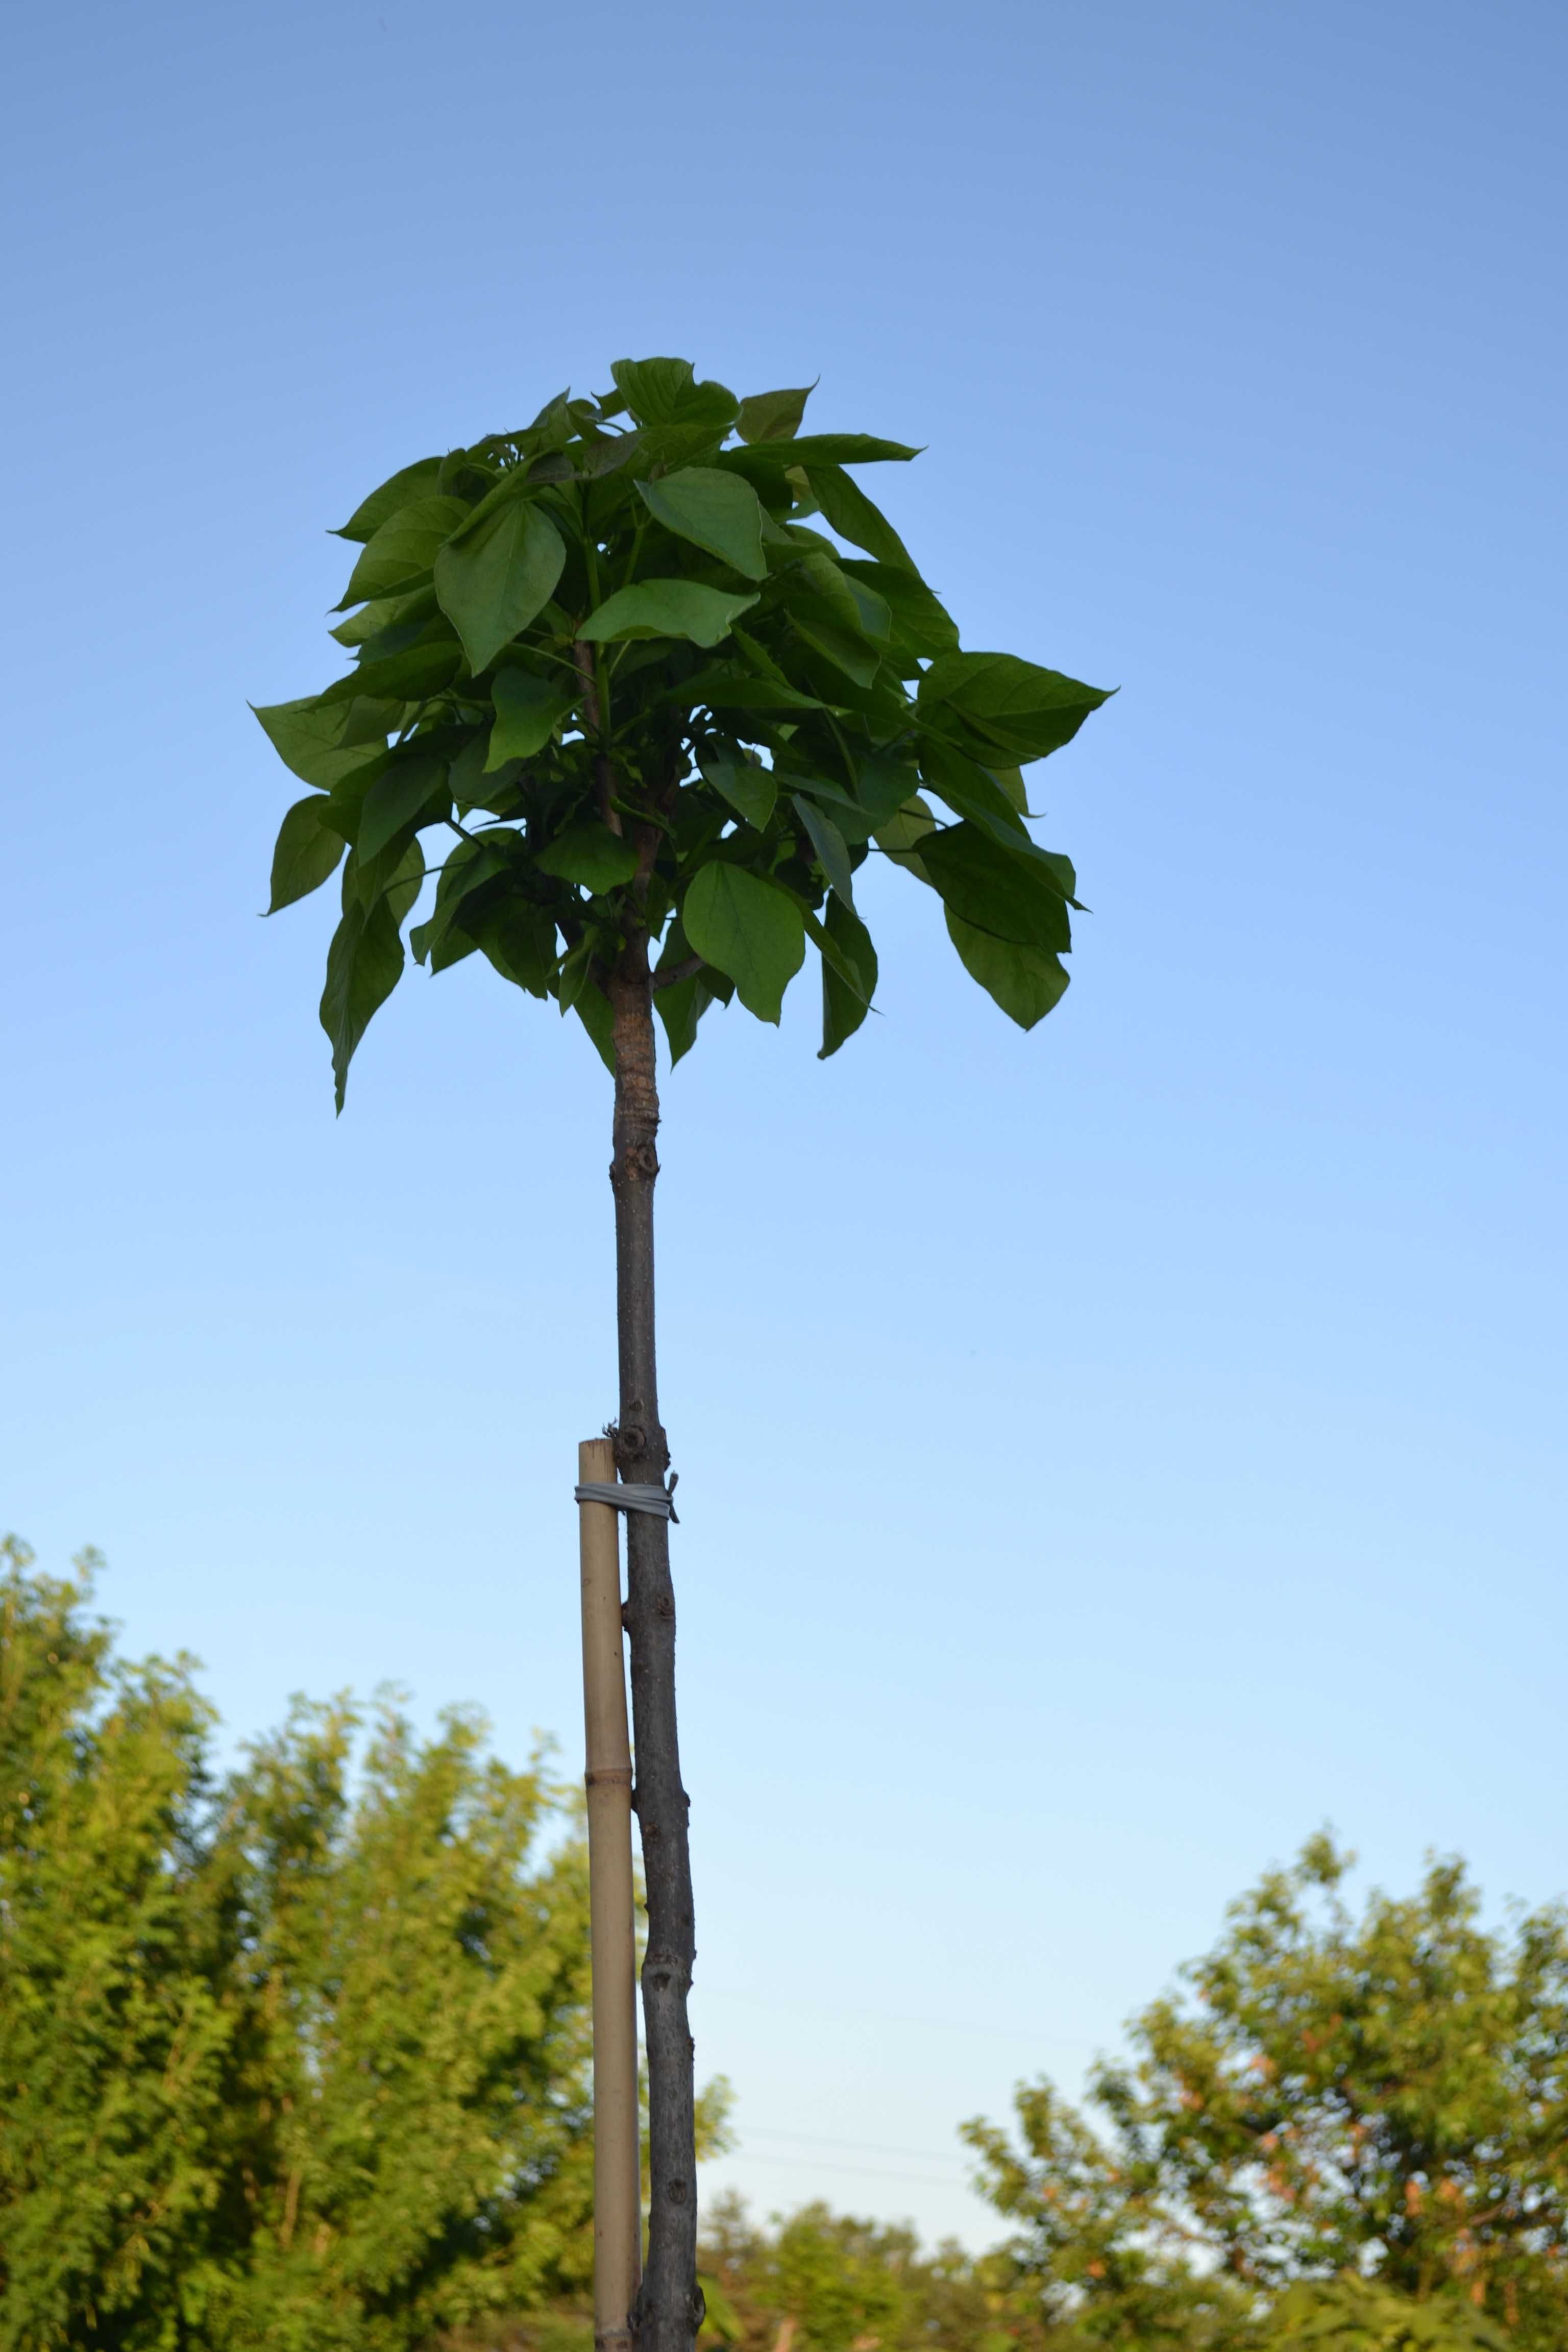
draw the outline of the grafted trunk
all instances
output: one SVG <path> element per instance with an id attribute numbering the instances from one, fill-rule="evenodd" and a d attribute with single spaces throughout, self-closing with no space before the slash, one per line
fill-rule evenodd
<path id="1" fill-rule="evenodd" d="M 648 2081 L 651 2194 L 647 2258 L 636 2319 L 638 2352 L 690 2352 L 704 2308 L 696 2282 L 696 2203 L 693 2046 L 686 2011 L 695 1952 L 686 1794 L 680 1780 L 675 1692 L 676 1616 L 666 1520 L 642 1512 L 628 1512 L 628 1624 L 636 1769 L 635 1806 L 640 1828 L 647 1909 L 647 1934 L 642 1983 Z M 628 943 L 609 979 L 616 1063 L 613 1181 L 616 1234 L 619 1419 L 614 1440 L 617 1469 L 626 1482 L 662 1482 L 669 1453 L 659 1417 L 657 1382 L 653 1220 L 658 1114 L 651 986 L 645 938 Z"/>

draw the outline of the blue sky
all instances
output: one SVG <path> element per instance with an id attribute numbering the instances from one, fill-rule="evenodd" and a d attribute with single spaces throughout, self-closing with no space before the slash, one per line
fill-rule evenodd
<path id="1" fill-rule="evenodd" d="M 316 1011 L 329 907 L 256 920 L 288 780 L 245 709 L 325 683 L 344 551 L 322 532 L 400 462 L 522 421 L 563 383 L 602 388 L 613 357 L 677 351 L 744 393 L 822 376 L 813 420 L 927 445 L 885 500 L 976 646 L 1001 646 L 1123 690 L 1035 787 L 1090 904 L 1065 1004 L 1026 1038 L 962 974 L 924 894 L 893 873 L 871 888 L 885 1016 L 820 1066 L 807 987 L 777 1034 L 719 1015 L 667 1090 L 661 1217 L 664 1402 L 681 1478 L 682 1691 L 700 1905 L 699 2064 L 733 2078 L 741 2147 L 714 2171 L 768 2210 L 813 2195 L 984 2239 L 952 2127 L 1041 2069 L 1071 2084 L 1256 1873 L 1329 1818 L 1382 1881 L 1408 1884 L 1427 1846 L 1465 1851 L 1492 1896 L 1561 1891 L 1563 1552 L 1562 117 L 1568 32 L 1546 5 L 913 5 L 570 11 L 387 0 L 110 8 L 63 0 L 5 33 L 9 698 L 0 1513 L 52 1563 L 91 1540 L 131 1646 L 194 1649 L 236 1736 L 275 1723 L 291 1690 L 405 1684 L 420 1709 L 478 1699 L 514 1757 L 543 1727 L 577 1769 L 574 1447 L 613 1407 L 607 1081 L 579 1031 L 474 971 L 405 982 L 363 1045 L 338 1123 Z"/>

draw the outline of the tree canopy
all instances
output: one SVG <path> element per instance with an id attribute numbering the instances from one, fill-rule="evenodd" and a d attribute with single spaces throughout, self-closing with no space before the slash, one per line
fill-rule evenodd
<path id="1" fill-rule="evenodd" d="M 0 2343 L 9 2352 L 76 2345 L 402 2352 L 453 2323 L 580 2287 L 589 2263 L 586 1889 L 580 1845 L 544 1834 L 560 1822 L 558 1797 L 539 1769 L 515 1773 L 484 1753 L 479 1722 L 455 1711 L 427 1741 L 388 1707 L 356 1758 L 353 1707 L 305 1706 L 220 1781 L 210 1759 L 211 1712 L 193 1688 L 190 1662 L 125 1664 L 89 1610 L 90 1565 L 64 1580 L 35 1575 L 13 1541 L 0 1579 Z"/>
<path id="2" fill-rule="evenodd" d="M 1417 1895 L 1400 1900 L 1374 1891 L 1356 1918 L 1342 1897 L 1351 1857 L 1318 1836 L 1292 1869 L 1272 1872 L 1234 1906 L 1215 1948 L 1185 1969 L 1185 1996 L 1158 2000 L 1134 2021 L 1131 2063 L 1100 2064 L 1090 2085 L 1097 2130 L 1043 2081 L 1018 2093 L 1019 2142 L 983 2121 L 966 2126 L 987 2196 L 1015 2223 L 1017 2272 L 1047 2312 L 1068 2315 L 1093 2339 L 1110 2344 L 1225 2345 L 1244 2341 L 1256 2315 L 1296 2282 L 1367 2273 L 1379 2289 L 1500 2322 L 1526 2352 L 1552 2352 L 1568 2339 L 1568 1917 L 1559 1906 L 1517 1916 L 1505 1931 L 1482 1925 L 1478 1894 L 1458 1861 L 1434 1861 Z"/>
<path id="3" fill-rule="evenodd" d="M 858 433 L 803 433 L 806 389 L 740 398 L 677 358 L 616 362 L 612 394 L 551 400 L 529 426 L 405 466 L 362 502 L 340 531 L 357 550 L 333 633 L 353 667 L 318 693 L 257 711 L 287 767 L 311 790 L 284 816 L 273 864 L 271 910 L 302 898 L 342 867 L 342 903 L 321 1004 L 341 1102 L 352 1054 L 405 968 L 403 928 L 429 875 L 437 887 L 408 945 L 433 972 L 479 951 L 510 983 L 577 1013 L 613 1067 L 607 977 L 631 934 L 659 944 L 656 998 L 675 1061 L 690 1048 L 705 1009 L 732 1000 L 772 1023 L 810 944 L 821 963 L 824 1054 L 832 1054 L 864 1021 L 877 982 L 877 956 L 856 898 L 855 875 L 875 851 L 936 891 L 962 961 L 1011 1017 L 1030 1027 L 1062 996 L 1077 884 L 1070 862 L 1030 836 L 1021 769 L 1067 743 L 1106 693 L 1008 653 L 962 650 L 957 626 L 856 470 L 912 460 L 913 446 Z"/>

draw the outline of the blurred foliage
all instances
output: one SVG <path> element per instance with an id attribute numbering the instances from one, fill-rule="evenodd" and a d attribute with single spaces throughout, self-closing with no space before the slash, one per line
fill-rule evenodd
<path id="1" fill-rule="evenodd" d="M 1568 1922 L 1559 1908 L 1516 1915 L 1500 1933 L 1481 1926 L 1479 1897 L 1458 1861 L 1434 1861 L 1417 1895 L 1399 1902 L 1375 1890 L 1353 1918 L 1340 1892 L 1352 1859 L 1321 1836 L 1235 1905 L 1215 1949 L 1185 1969 L 1186 1997 L 1158 2000 L 1134 2022 L 1132 2063 L 1099 2067 L 1089 2095 L 1104 2129 L 1094 2129 L 1044 2082 L 1017 2094 L 1021 2146 L 984 2121 L 966 2126 L 984 2194 L 1018 2227 L 1011 2247 L 1018 2291 L 1102 2345 L 1226 2346 L 1250 2342 L 1258 2314 L 1297 2280 L 1366 2275 L 1420 2306 L 1435 2297 L 1501 2324 L 1524 2352 L 1560 2352 L 1568 2336 Z M 1331 2328 L 1317 2317 L 1279 2340 L 1381 2344 L 1378 2317 L 1362 2315 Z M 1304 2304 L 1279 2305 L 1279 2326 Z"/>
<path id="2" fill-rule="evenodd" d="M 454 1710 L 422 1741 L 398 1709 L 304 1703 L 222 1777 L 189 1659 L 126 1664 L 90 1606 L 94 1561 L 53 1580 L 13 1540 L 0 1547 L 0 2352 L 593 2352 L 585 1868 L 576 1806 L 537 1767 L 516 1774 L 487 1754 L 479 1719 Z M 1551 1908 L 1488 1930 L 1462 1866 L 1441 1860 L 1406 1901 L 1374 1892 L 1353 1917 L 1341 1893 L 1351 1858 L 1320 1837 L 1234 1906 L 1216 1946 L 1133 2023 L 1131 2061 L 1092 2077 L 1093 2126 L 1044 2082 L 1019 2090 L 1016 2135 L 969 2124 L 982 2189 L 1013 2231 L 983 2255 L 815 2203 L 759 2226 L 732 2196 L 707 2214 L 701 2252 L 709 2352 L 1560 2352 L 1568 2343 L 1568 1923 Z M 727 2147 L 730 2092 L 720 2077 L 700 2102 L 704 2153 Z"/>
<path id="3" fill-rule="evenodd" d="M 424 1743 L 394 1708 L 382 1710 L 357 1765 L 352 1706 L 303 1705 L 220 1784 L 211 1767 L 212 1713 L 193 1689 L 189 1660 L 124 1664 L 89 1611 L 91 1561 L 66 1580 L 33 1574 L 24 1548 L 8 1544 L 0 1579 L 0 2347 L 281 2347 L 283 2352 L 401 2352 L 442 2326 L 582 2288 L 591 2262 L 585 1863 L 574 1839 L 542 1844 L 560 1801 L 537 1770 L 516 1774 L 484 1754 L 478 1720 L 456 1712 Z"/>
<path id="4" fill-rule="evenodd" d="M 738 2197 L 720 2198 L 706 2217 L 699 2259 L 710 2311 L 702 2344 L 735 2346 L 742 2352 L 898 2352 L 921 2345 L 939 2345 L 958 2352 L 1007 2352 L 1025 2336 L 1044 2342 L 1039 2331 L 1016 2307 L 1010 2268 L 947 2242 L 926 2252 L 910 2229 L 834 2213 L 816 2201 L 765 2230 L 753 2225 Z"/>
<path id="5" fill-rule="evenodd" d="M 1449 2294 L 1421 2302 L 1351 2273 L 1332 2282 L 1300 2283 L 1288 2291 L 1271 2309 L 1259 2340 L 1268 2352 L 1306 2352 L 1306 2347 L 1321 2347 L 1321 2352 L 1505 2352 L 1510 2338 L 1467 2302 Z"/>

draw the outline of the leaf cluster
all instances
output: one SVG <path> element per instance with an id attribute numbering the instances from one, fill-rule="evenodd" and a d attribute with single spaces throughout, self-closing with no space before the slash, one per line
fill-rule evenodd
<path id="1" fill-rule="evenodd" d="M 941 2346 L 943 2352 L 1047 2352 L 1047 2339 L 1037 2326 L 1021 2324 L 1000 2270 L 984 2256 L 972 2256 L 953 2242 L 924 2249 L 910 2228 L 837 2213 L 816 2200 L 763 2228 L 753 2224 L 741 2200 L 732 2194 L 719 2200 L 704 2220 L 700 2255 L 708 2315 L 702 2343 L 736 2347 L 734 2352 L 917 2352 L 917 2347 Z"/>
<path id="2" fill-rule="evenodd" d="M 557 1800 L 539 1772 L 513 1773 L 483 1752 L 479 1724 L 457 1713 L 426 1742 L 386 1709 L 362 1750 L 353 1708 L 303 1706 L 221 1784 L 210 1769 L 211 1717 L 183 1661 L 131 1665 L 114 1658 L 109 1630 L 88 1614 L 91 1576 L 48 1580 L 11 1543 L 0 1567 L 0 2352 L 89 2343 L 124 2352 L 179 2344 L 193 2352 L 411 2352 L 439 2330 L 584 2287 L 591 2262 L 585 1860 L 574 1839 L 542 1844 Z"/>
<path id="3" fill-rule="evenodd" d="M 987 2196 L 1017 2224 L 1018 2274 L 1058 2310 L 1104 2319 L 1107 2342 L 1162 2340 L 1117 2333 L 1152 2290 L 1168 2300 L 1175 2326 L 1184 2299 L 1206 2300 L 1217 2342 L 1248 2342 L 1249 2317 L 1274 2305 L 1288 2317 L 1296 2282 L 1365 2276 L 1395 2296 L 1476 2315 L 1531 2352 L 1552 2352 L 1568 2339 L 1568 1918 L 1556 1907 L 1517 1916 L 1507 1931 L 1482 1925 L 1478 1895 L 1458 1861 L 1434 1861 L 1415 1895 L 1399 1900 L 1375 1891 L 1356 1918 L 1340 1893 L 1350 1858 L 1317 1837 L 1290 1869 L 1270 1873 L 1234 1907 L 1216 1948 L 1185 1970 L 1185 1994 L 1157 2000 L 1134 2021 L 1132 2062 L 1097 2069 L 1090 2093 L 1104 2128 L 1093 2129 L 1045 2083 L 1019 2092 L 1020 2144 L 984 2122 L 966 2126 Z"/>
<path id="4" fill-rule="evenodd" d="M 1506 2352 L 1510 2337 L 1468 2302 L 1449 2294 L 1419 2303 L 1353 2272 L 1331 2281 L 1301 2283 L 1287 2292 L 1271 2311 L 1259 2339 L 1259 2352 Z"/>
<path id="5" fill-rule="evenodd" d="M 911 460 L 914 448 L 860 434 L 804 433 L 805 390 L 738 398 L 679 359 L 617 362 L 609 395 L 551 400 L 527 428 L 406 466 L 372 493 L 341 529 L 357 551 L 333 633 L 353 667 L 318 694 L 257 711 L 276 750 L 309 791 L 284 816 L 274 859 L 271 909 L 293 903 L 342 871 L 342 916 L 330 950 L 321 1017 L 331 1041 L 339 1103 L 356 1043 L 405 969 L 404 930 L 429 879 L 436 885 L 407 946 L 434 972 L 479 954 L 516 986 L 577 1014 L 610 1061 L 609 976 L 658 954 L 654 987 L 674 1060 L 689 1049 L 705 1009 L 732 1000 L 771 1023 L 811 946 L 820 961 L 825 1055 L 863 1022 L 877 983 L 877 958 L 855 891 L 860 866 L 879 854 L 937 892 L 962 961 L 1014 1019 L 1029 1027 L 1060 999 L 1077 885 L 1069 861 L 1037 845 L 1027 828 L 1021 769 L 1067 743 L 1105 693 L 1011 655 L 963 650 L 957 626 L 857 471 Z"/>

